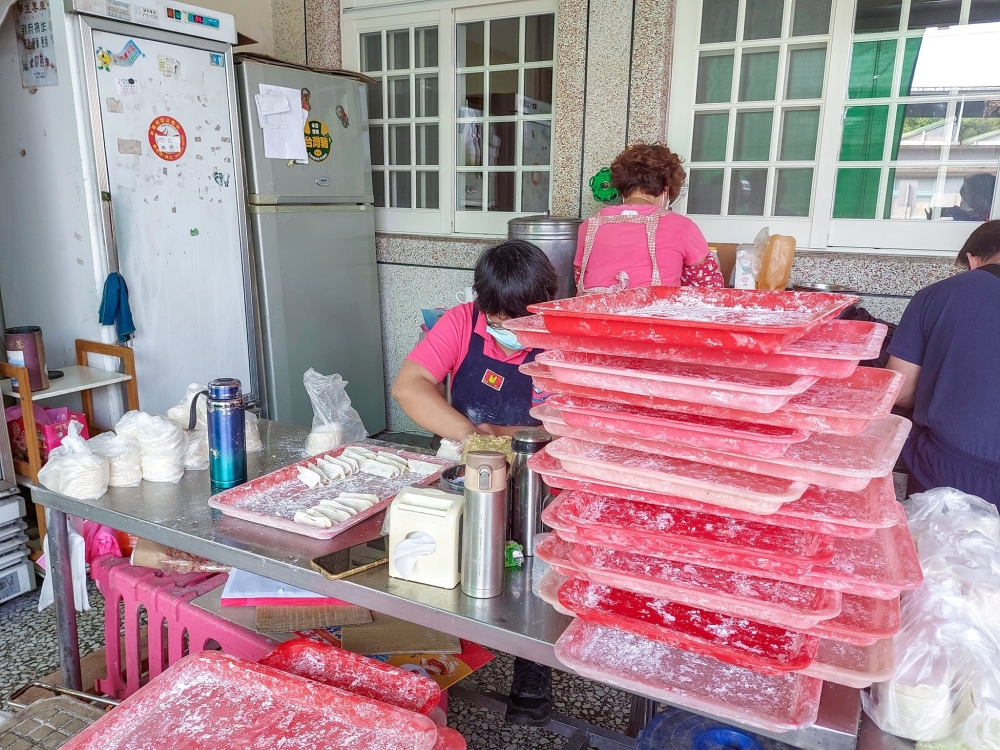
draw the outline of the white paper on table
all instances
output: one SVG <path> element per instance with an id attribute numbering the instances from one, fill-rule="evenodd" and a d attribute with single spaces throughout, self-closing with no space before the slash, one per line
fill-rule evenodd
<path id="1" fill-rule="evenodd" d="M 270 114 L 266 117 L 282 116 L 284 127 L 262 127 L 264 139 L 264 158 L 301 161 L 308 162 L 308 157 L 303 130 L 307 114 L 301 107 L 301 90 L 293 88 L 259 84 L 259 95 L 263 97 L 282 97 L 289 103 L 290 111 Z M 293 114 L 297 111 L 302 113 L 297 119 Z"/>
<path id="2" fill-rule="evenodd" d="M 221 595 L 221 601 L 224 606 L 238 602 L 245 606 L 246 601 L 270 601 L 274 600 L 289 601 L 303 600 L 332 601 L 338 601 L 325 596 L 241 570 L 233 569 L 230 573 Z"/>

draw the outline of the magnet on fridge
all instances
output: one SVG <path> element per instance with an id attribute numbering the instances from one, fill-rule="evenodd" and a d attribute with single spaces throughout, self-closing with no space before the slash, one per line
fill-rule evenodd
<path id="1" fill-rule="evenodd" d="M 210 65 L 217 67 L 225 67 L 225 55 L 218 53 L 209 53 Z"/>

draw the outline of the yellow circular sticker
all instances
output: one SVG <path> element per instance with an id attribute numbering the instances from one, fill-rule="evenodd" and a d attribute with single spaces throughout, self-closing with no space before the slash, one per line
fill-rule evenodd
<path id="1" fill-rule="evenodd" d="M 305 141 L 308 155 L 311 160 L 318 162 L 324 161 L 329 155 L 331 149 L 332 141 L 328 128 L 322 121 L 314 120 L 308 120 L 304 127 Z"/>

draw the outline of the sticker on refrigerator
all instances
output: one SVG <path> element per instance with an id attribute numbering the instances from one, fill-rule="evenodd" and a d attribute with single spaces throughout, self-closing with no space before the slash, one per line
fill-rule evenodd
<path id="1" fill-rule="evenodd" d="M 322 121 L 316 120 L 308 120 L 304 128 L 304 132 L 306 147 L 309 159 L 316 162 L 321 162 L 327 159 L 331 151 L 332 140 L 327 127 Z"/>
<path id="2" fill-rule="evenodd" d="M 96 54 L 98 64 L 98 68 L 110 72 L 111 66 L 130 67 L 134 65 L 137 60 L 145 56 L 137 45 L 133 40 L 129 40 L 119 53 L 113 53 L 101 47 L 97 47 Z"/>
<path id="3" fill-rule="evenodd" d="M 187 137 L 183 127 L 177 120 L 172 117 L 163 115 L 154 119 L 148 128 L 148 139 L 153 152 L 162 159 L 169 161 L 175 161 L 181 158 L 186 150 L 187 142 Z"/>
<path id="4" fill-rule="evenodd" d="M 157 23 L 159 20 L 159 14 L 156 8 L 141 6 L 135 6 L 133 9 L 134 20 L 139 23 Z"/>
<path id="5" fill-rule="evenodd" d="M 169 77 L 176 76 L 178 73 L 180 62 L 175 58 L 163 55 L 158 55 L 158 67 L 161 73 Z"/>
<path id="6" fill-rule="evenodd" d="M 131 21 L 131 11 L 130 4 L 121 0 L 106 0 L 105 7 L 106 15 L 110 18 L 123 21 Z"/>
<path id="7" fill-rule="evenodd" d="M 54 60 L 54 40 L 49 7 L 47 2 L 24 1 L 15 3 L 15 26 L 21 73 L 21 84 L 24 89 L 58 85 L 57 69 Z"/>
<path id="8" fill-rule="evenodd" d="M 116 89 L 118 94 L 122 96 L 134 96 L 140 94 L 140 85 L 138 79 L 131 77 L 126 78 L 116 78 Z"/>
<path id="9" fill-rule="evenodd" d="M 210 65 L 217 67 L 225 67 L 225 55 L 218 53 L 209 53 Z"/>
<path id="10" fill-rule="evenodd" d="M 336 108 L 336 114 L 341 123 L 344 128 L 349 128 L 349 120 L 348 115 L 346 111 L 343 106 L 339 105 Z"/>

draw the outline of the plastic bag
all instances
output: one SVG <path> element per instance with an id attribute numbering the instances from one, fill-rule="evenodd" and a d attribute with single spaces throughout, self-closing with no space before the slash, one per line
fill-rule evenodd
<path id="1" fill-rule="evenodd" d="M 761 290 L 775 290 L 782 291 L 786 289 L 796 250 L 796 243 L 794 237 L 781 235 L 774 235 L 769 237 L 762 259 L 760 269 L 756 278 L 756 289 Z"/>
<path id="2" fill-rule="evenodd" d="M 166 417 L 184 430 L 188 431 L 192 401 L 198 394 L 207 390 L 207 386 L 199 383 L 192 383 L 187 388 L 186 394 L 178 404 L 167 410 Z M 194 430 L 207 431 L 208 427 L 207 416 L 207 398 L 200 398 L 196 408 L 196 423 Z"/>
<path id="3" fill-rule="evenodd" d="M 83 426 L 74 420 L 69 424 L 69 434 L 63 439 L 62 444 L 51 452 L 48 461 L 38 473 L 38 480 L 45 487 L 55 492 L 80 500 L 94 500 L 106 493 L 109 485 L 110 464 L 107 459 L 92 452 L 86 441 L 80 435 Z"/>
<path id="4" fill-rule="evenodd" d="M 118 487 L 134 487 L 139 485 L 143 478 L 140 464 L 142 455 L 141 450 L 135 442 L 113 432 L 105 432 L 90 439 L 87 444 L 91 451 L 97 455 L 109 460 L 109 486 Z"/>
<path id="5" fill-rule="evenodd" d="M 741 289 L 755 289 L 758 275 L 760 271 L 769 236 L 769 231 L 766 226 L 758 234 L 752 244 L 741 244 L 737 248 L 731 283 L 734 288 Z"/>
<path id="6" fill-rule="evenodd" d="M 143 415 L 148 416 L 146 413 L 137 410 L 133 410 L 125 413 L 115 426 L 114 430 L 117 434 L 137 443 L 138 441 L 138 428 L 139 422 Z"/>
<path id="7" fill-rule="evenodd" d="M 185 431 L 187 438 L 187 447 L 184 454 L 183 465 L 185 470 L 194 471 L 201 471 L 209 469 L 209 454 L 208 435 L 207 431 L 199 430 Z"/>
<path id="8" fill-rule="evenodd" d="M 312 430 L 306 441 L 305 451 L 309 456 L 331 450 L 341 445 L 353 443 L 363 440 L 367 437 L 367 433 L 358 413 L 351 405 L 350 399 L 346 392 L 347 382 L 338 374 L 324 376 L 311 368 L 304 374 L 303 381 L 313 407 L 314 416 Z"/>
<path id="9" fill-rule="evenodd" d="M 145 414 L 137 418 L 138 426 L 136 432 L 139 446 L 142 451 L 141 465 L 143 477 L 146 481 L 176 483 L 183 477 L 185 456 L 188 446 L 187 433 L 174 423 L 163 417 Z"/>
<path id="10" fill-rule="evenodd" d="M 264 447 L 260 436 L 259 427 L 259 419 L 256 414 L 247 411 L 245 415 L 245 436 L 246 452 L 251 453 L 263 451 Z"/>

